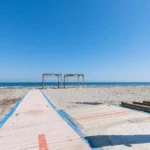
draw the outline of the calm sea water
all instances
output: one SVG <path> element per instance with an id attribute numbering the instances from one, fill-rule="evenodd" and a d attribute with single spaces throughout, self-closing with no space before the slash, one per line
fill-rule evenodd
<path id="1" fill-rule="evenodd" d="M 150 82 L 85 82 L 85 87 L 95 87 L 110 86 L 150 86 Z M 0 88 L 40 88 L 42 87 L 42 83 L 40 82 L 12 82 L 14 83 L 10 82 L 10 83 L 8 82 L 6 83 L 0 83 Z M 57 82 L 46 82 L 45 85 L 45 87 L 55 87 L 57 86 Z M 76 82 L 70 82 L 69 85 L 70 87 L 74 87 L 78 85 L 77 84 Z M 81 85 L 83 84 L 81 83 L 80 83 Z"/>

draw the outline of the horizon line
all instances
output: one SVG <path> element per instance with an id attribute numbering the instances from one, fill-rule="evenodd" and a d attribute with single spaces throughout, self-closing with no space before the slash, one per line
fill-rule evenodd
<path id="1" fill-rule="evenodd" d="M 85 81 L 85 83 L 93 83 L 91 82 L 98 83 L 150 83 L 150 81 Z M 42 81 L 7 81 L 3 82 L 5 81 L 0 81 L 0 83 L 42 83 Z M 48 82 L 44 82 L 47 83 L 56 83 L 59 81 L 50 81 Z M 71 83 L 76 83 L 76 81 L 70 81 L 72 82 L 68 82 Z M 81 80 L 80 82 L 82 82 Z"/>

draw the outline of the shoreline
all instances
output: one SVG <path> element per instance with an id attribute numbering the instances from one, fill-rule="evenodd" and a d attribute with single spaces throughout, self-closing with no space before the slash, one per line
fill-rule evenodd
<path id="1" fill-rule="evenodd" d="M 88 89 L 91 88 L 95 89 L 100 88 L 115 88 L 119 87 L 123 88 L 126 87 L 124 88 L 128 87 L 132 87 L 130 88 L 134 87 L 132 88 L 137 87 L 150 87 L 150 85 L 107 85 L 95 86 L 97 85 L 89 86 L 85 85 L 84 87 L 80 86 L 79 87 L 76 85 L 67 87 L 64 88 L 63 86 L 59 88 L 56 86 L 45 86 L 44 90 L 45 89 L 74 89 L 81 88 L 79 89 L 86 88 Z M 17 86 L 12 87 L 14 86 L 9 87 L 5 86 L 7 87 L 0 87 L 0 90 L 3 89 L 1 90 L 5 89 L 14 90 L 12 89 L 16 90 L 14 89 L 18 90 L 22 90 L 27 89 L 25 90 L 36 89 L 42 89 L 42 86 L 38 86 L 37 88 L 37 86 L 33 86 L 32 88 L 32 86 L 30 87 L 26 86 L 28 87 L 23 86 L 21 87 L 22 86 L 15 87 Z"/>
<path id="2" fill-rule="evenodd" d="M 150 82 L 84 82 L 84 87 L 87 88 L 95 88 L 99 87 L 97 88 L 104 87 L 125 87 L 132 86 L 130 87 L 139 86 L 150 86 Z M 36 89 L 38 88 L 42 88 L 42 82 L 0 82 L 0 89 L 29 89 L 36 88 Z M 46 88 L 57 88 L 58 83 L 56 82 L 45 82 L 44 84 Z M 78 87 L 78 83 L 76 82 L 69 82 L 69 88 L 74 88 Z M 80 87 L 82 87 L 82 82 L 80 82 Z M 64 84 L 62 81 L 62 86 L 63 88 Z M 67 85 L 66 86 L 67 88 Z"/>

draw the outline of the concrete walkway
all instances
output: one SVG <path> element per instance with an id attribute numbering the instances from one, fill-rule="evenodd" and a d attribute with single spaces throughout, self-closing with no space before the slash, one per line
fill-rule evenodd
<path id="1" fill-rule="evenodd" d="M 87 150 L 91 148 L 86 144 L 86 142 L 85 141 L 81 139 L 79 135 L 60 117 L 57 113 L 48 103 L 40 91 L 41 90 L 31 90 L 25 97 L 11 117 L 10 117 L 0 130 L 0 150 L 59 150 Z"/>

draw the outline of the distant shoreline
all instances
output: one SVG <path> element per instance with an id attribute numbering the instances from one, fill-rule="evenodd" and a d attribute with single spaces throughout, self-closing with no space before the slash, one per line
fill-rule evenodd
<path id="1" fill-rule="evenodd" d="M 122 86 L 124 87 L 131 86 L 150 86 L 150 82 L 85 82 L 84 85 L 87 88 L 105 87 L 113 87 L 120 86 L 118 87 Z M 16 89 L 17 87 L 17 89 L 24 88 L 41 88 L 42 86 L 42 82 L 0 82 L 0 89 L 12 88 Z M 45 82 L 44 84 L 46 88 L 53 88 L 57 87 L 58 82 Z M 76 82 L 69 82 L 69 87 L 77 87 L 78 83 Z M 82 82 L 80 82 L 81 88 L 82 86 Z"/>

